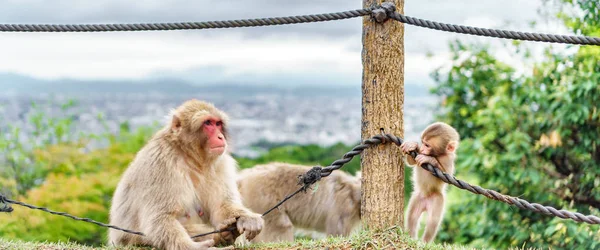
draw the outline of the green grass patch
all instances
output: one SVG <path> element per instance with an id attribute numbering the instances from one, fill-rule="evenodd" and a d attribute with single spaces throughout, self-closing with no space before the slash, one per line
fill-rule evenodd
<path id="1" fill-rule="evenodd" d="M 0 250 L 8 249 L 31 250 L 64 250 L 69 249 L 86 250 L 109 249 L 132 250 L 148 250 L 153 249 L 148 247 L 122 247 L 118 248 L 106 246 L 98 247 L 88 246 L 80 244 L 73 242 L 29 242 L 18 240 L 11 240 L 3 238 L 0 238 Z"/>
<path id="2" fill-rule="evenodd" d="M 426 244 L 422 242 L 411 239 L 408 235 L 402 233 L 402 230 L 396 226 L 385 230 L 367 231 L 362 230 L 354 233 L 348 237 L 329 237 L 319 240 L 301 239 L 297 239 L 293 242 L 279 243 L 268 243 L 254 244 L 243 247 L 240 249 L 424 249 L 431 250 L 448 249 L 452 250 L 457 249 L 474 249 L 456 245 L 440 244 L 432 243 Z"/>
<path id="3" fill-rule="evenodd" d="M 337 249 L 418 249 L 435 250 L 448 249 L 452 250 L 473 249 L 458 245 L 440 244 L 432 243 L 426 244 L 420 241 L 416 241 L 405 235 L 399 227 L 393 227 L 385 230 L 369 231 L 358 231 L 348 237 L 329 237 L 318 240 L 302 239 L 298 239 L 294 242 L 278 243 L 270 243 L 252 244 L 244 246 L 237 245 L 235 249 Z M 27 242 L 16 240 L 11 240 L 0 238 L 0 249 L 21 249 L 25 250 L 34 249 L 52 250 L 75 249 L 89 250 L 94 249 L 125 249 L 130 250 L 153 249 L 151 248 L 144 248 L 134 247 L 118 248 L 106 246 L 100 247 L 94 247 L 86 246 L 70 242 L 53 243 L 43 242 Z"/>
<path id="4" fill-rule="evenodd" d="M 68 242 L 53 243 L 43 242 L 27 242 L 19 240 L 11 240 L 0 238 L 0 249 L 15 249 L 30 250 L 37 249 L 49 250 L 60 249 L 80 249 L 85 250 L 98 249 L 102 249 L 104 248 L 99 248 L 86 246 L 74 243 Z"/>

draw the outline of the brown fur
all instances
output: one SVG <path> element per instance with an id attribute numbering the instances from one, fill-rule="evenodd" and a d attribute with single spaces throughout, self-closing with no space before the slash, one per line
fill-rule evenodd
<path id="1" fill-rule="evenodd" d="M 429 172 L 420 167 L 415 167 L 413 170 L 413 192 L 410 199 L 407 212 L 406 229 L 413 238 L 417 238 L 419 220 L 423 212 L 427 212 L 427 220 L 424 234 L 423 235 L 423 241 L 430 242 L 435 238 L 444 213 L 445 192 L 446 184 Z M 407 153 L 413 150 L 417 150 L 420 154 L 414 158 L 407 154 L 407 160 L 410 165 L 415 165 L 419 166 L 426 163 L 429 163 L 441 169 L 448 174 L 454 174 L 454 162 L 456 157 L 455 152 L 458 146 L 459 140 L 459 135 L 456 130 L 446 123 L 437 122 L 428 126 L 423 132 L 421 136 L 423 144 L 420 148 L 417 142 L 406 142 L 401 145 L 403 152 Z"/>
<path id="2" fill-rule="evenodd" d="M 214 244 L 213 240 L 217 243 L 232 243 L 235 237 L 245 231 L 250 239 L 260 232 L 263 222 L 259 214 L 253 213 L 242 205 L 240 196 L 235 183 L 237 163 L 226 151 L 221 154 L 211 153 L 207 146 L 207 138 L 202 129 L 203 120 L 209 115 L 223 121 L 223 135 L 227 139 L 227 116 L 211 104 L 196 100 L 189 100 L 172 112 L 172 121 L 154 135 L 151 139 L 138 153 L 123 175 L 115 191 L 110 212 L 110 223 L 120 227 L 143 232 L 145 237 L 109 229 L 109 244 L 120 246 L 131 245 L 148 245 L 164 249 L 205 249 Z M 228 226 L 230 224 L 237 224 L 238 232 L 215 234 L 207 236 L 194 242 L 189 236 Z"/>
<path id="3" fill-rule="evenodd" d="M 264 217 L 265 225 L 262 231 L 252 242 L 259 242 L 294 241 L 293 231 L 294 227 L 309 229 L 324 232 L 329 235 L 349 235 L 360 222 L 360 204 L 361 200 L 360 177 L 354 177 L 342 171 L 334 171 L 331 175 L 318 181 L 313 188 L 305 193 L 298 194 L 283 204 L 280 208 L 273 211 Z M 271 163 L 240 171 L 238 185 L 244 204 L 253 211 L 263 213 L 280 201 L 286 196 L 295 191 L 300 187 L 297 183 L 297 177 L 307 172 L 312 167 L 283 163 Z"/>

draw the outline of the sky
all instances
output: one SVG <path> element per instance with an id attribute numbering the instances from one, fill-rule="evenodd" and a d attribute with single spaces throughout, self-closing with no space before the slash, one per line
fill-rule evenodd
<path id="1" fill-rule="evenodd" d="M 160 77 L 173 77 L 201 84 L 219 82 L 294 84 L 360 85 L 362 72 L 361 52 L 362 18 L 339 21 L 253 28 L 147 32 L 79 33 L 0 33 L 0 73 L 14 73 L 50 80 L 69 78 L 86 80 L 141 79 Z M 83 1 L 79 0 L 46 1 L 42 0 L 0 0 L 0 23 L 54 23 L 58 24 L 79 23 L 121 23 L 202 21 L 311 14 L 342 11 L 361 8 L 363 1 L 355 0 L 260 0 L 194 1 L 172 0 L 150 0 L 140 1 L 106 0 Z M 490 28 L 512 29 L 521 31 L 569 34 L 566 30 L 555 22 L 542 19 L 538 13 L 543 0 L 405 0 L 405 15 L 442 22 Z M 479 42 L 490 43 L 500 58 L 516 60 L 501 50 L 504 40 L 449 33 L 405 25 L 405 84 L 432 84 L 429 74 L 436 68 L 450 62 L 448 42 L 457 39 L 467 42 Z M 548 44 L 526 42 L 539 51 Z M 528 24 L 535 20 L 541 25 L 533 28 Z"/>

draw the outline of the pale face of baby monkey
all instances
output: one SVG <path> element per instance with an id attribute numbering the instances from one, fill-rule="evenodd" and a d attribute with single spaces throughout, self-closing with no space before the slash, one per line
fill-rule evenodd
<path id="1" fill-rule="evenodd" d="M 413 183 L 414 187 L 411 196 L 407 212 L 406 229 L 413 238 L 417 238 L 419 220 L 423 212 L 427 212 L 428 216 L 425 231 L 422 239 L 426 242 L 431 242 L 435 237 L 444 214 L 445 188 L 446 184 L 430 173 L 419 166 L 425 164 L 430 164 L 449 174 L 454 174 L 454 162 L 456 157 L 455 153 L 459 143 L 459 135 L 455 129 L 446 123 L 437 122 L 428 126 L 423 132 L 421 138 L 422 145 L 419 147 L 418 142 L 406 142 L 401 145 L 401 148 L 406 155 L 409 165 L 418 165 L 413 170 Z M 417 151 L 419 154 L 414 159 L 408 154 L 412 151 Z"/>

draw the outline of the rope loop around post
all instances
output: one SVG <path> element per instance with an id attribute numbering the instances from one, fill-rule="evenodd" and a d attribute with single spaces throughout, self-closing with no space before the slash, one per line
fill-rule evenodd
<path id="1" fill-rule="evenodd" d="M 396 5 L 392 2 L 385 2 L 373 9 L 371 14 L 374 20 L 375 19 L 378 23 L 382 23 L 384 22 L 391 17 L 396 10 Z"/>
<path id="2" fill-rule="evenodd" d="M 385 2 L 381 4 L 381 8 L 383 8 L 390 17 L 396 10 L 396 7 L 394 3 L 392 2 Z"/>
<path id="3" fill-rule="evenodd" d="M 320 180 L 323 174 L 323 168 L 320 166 L 316 166 L 311 169 L 302 175 L 298 175 L 298 184 L 301 185 L 306 188 Z"/>

